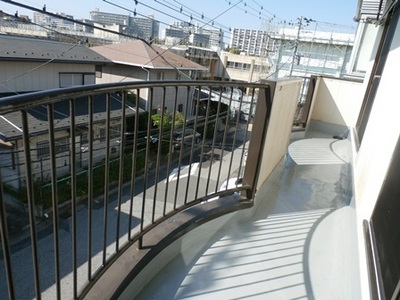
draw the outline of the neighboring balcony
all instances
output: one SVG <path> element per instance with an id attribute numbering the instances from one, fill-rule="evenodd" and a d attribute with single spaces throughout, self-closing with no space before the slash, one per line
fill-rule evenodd
<path id="1" fill-rule="evenodd" d="M 82 87 L 4 98 L 0 100 L 1 121 L 11 126 L 9 133 L 2 130 L 1 167 L 2 182 L 0 224 L 2 259 L 0 263 L 0 298 L 25 298 L 150 299 L 219 299 L 241 298 L 278 299 L 356 299 L 360 292 L 355 213 L 352 203 L 352 132 L 360 107 L 361 83 L 320 77 L 309 80 L 306 101 L 299 103 L 303 80 L 297 79 L 251 84 L 209 81 L 128 83 Z M 168 112 L 152 105 L 152 96 L 146 112 L 139 107 L 141 93 L 159 94 L 163 95 L 162 102 L 172 101 L 177 109 L 183 103 L 183 112 Z M 202 140 L 191 139 L 191 144 L 174 147 L 174 132 L 188 127 L 199 133 Z M 248 94 L 237 100 L 232 96 L 237 87 Z M 185 90 L 185 99 L 178 99 L 180 89 Z M 292 127 L 295 119 L 305 128 Z M 160 116 L 152 117 L 155 108 Z M 304 117 L 294 115 L 300 111 Z"/>

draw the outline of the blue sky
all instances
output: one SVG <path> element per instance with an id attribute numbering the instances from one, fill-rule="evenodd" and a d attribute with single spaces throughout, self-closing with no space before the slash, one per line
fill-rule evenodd
<path id="1" fill-rule="evenodd" d="M 76 18 L 89 18 L 89 12 L 97 8 L 101 11 L 105 11 L 124 14 L 128 14 L 136 9 L 138 16 L 153 14 L 156 19 L 162 22 L 160 26 L 164 27 L 175 20 L 189 21 L 191 14 L 192 21 L 204 25 L 199 21 L 214 20 L 214 26 L 220 26 L 228 32 L 229 28 L 266 29 L 270 21 L 280 26 L 284 22 L 295 22 L 301 16 L 318 21 L 318 26 L 325 26 L 324 31 L 334 27 L 335 30 L 346 31 L 352 30 L 350 26 L 355 30 L 357 24 L 352 20 L 356 12 L 357 0 L 309 0 L 305 1 L 297 0 L 183 0 L 139 0 L 136 6 L 134 0 L 74 0 L 60 1 L 32 0 L 26 1 L 22 0 L 18 2 L 39 8 L 45 3 L 48 11 L 55 12 L 61 12 L 72 15 Z M 8 13 L 14 13 L 17 9 L 20 14 L 33 14 L 15 6 L 0 2 L 0 9 Z M 148 8 L 154 7 L 156 10 Z"/>

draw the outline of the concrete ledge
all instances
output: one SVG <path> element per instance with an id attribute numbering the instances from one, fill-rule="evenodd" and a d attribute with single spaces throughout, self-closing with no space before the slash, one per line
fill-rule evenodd
<path id="1" fill-rule="evenodd" d="M 139 248 L 138 241 L 129 245 L 126 249 L 122 250 L 120 255 L 92 286 L 83 299 L 132 299 L 153 276 L 160 271 L 162 267 L 181 251 L 181 248 L 173 244 L 187 233 L 210 221 L 215 220 L 222 224 L 230 218 L 218 220 L 218 218 L 239 210 L 252 207 L 254 202 L 242 198 L 236 194 L 222 197 L 212 201 L 206 201 L 185 210 L 175 215 L 157 226 L 144 236 L 142 247 Z M 193 238 L 198 236 L 190 234 L 189 237 Z"/>

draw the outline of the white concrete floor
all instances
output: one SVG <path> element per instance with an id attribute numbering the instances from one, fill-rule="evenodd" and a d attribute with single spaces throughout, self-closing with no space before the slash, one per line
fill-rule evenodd
<path id="1" fill-rule="evenodd" d="M 240 223 L 213 234 L 212 238 L 193 245 L 175 258 L 143 289 L 136 299 L 307 299 L 360 299 L 360 292 L 354 212 L 351 202 L 352 197 L 351 142 L 318 135 L 318 138 L 301 139 L 301 133 L 296 133 L 288 151 L 288 155 L 278 166 L 263 188 L 267 193 L 251 220 Z"/>

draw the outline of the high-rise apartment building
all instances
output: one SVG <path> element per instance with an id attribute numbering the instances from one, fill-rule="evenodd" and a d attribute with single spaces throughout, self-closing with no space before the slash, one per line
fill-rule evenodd
<path id="1" fill-rule="evenodd" d="M 232 32 L 230 47 L 234 48 L 246 53 L 246 55 L 250 55 L 259 56 L 265 55 L 267 39 L 267 32 L 262 30 L 242 29 L 234 28 Z"/>
<path id="2" fill-rule="evenodd" d="M 100 24 L 107 25 L 120 25 L 125 26 L 125 33 L 128 34 L 140 37 L 147 40 L 152 40 L 158 38 L 159 32 L 159 22 L 155 20 L 153 16 L 150 16 L 146 18 L 132 17 L 128 15 L 117 14 L 113 13 L 103 12 L 97 10 L 90 12 L 90 19 L 95 22 Z"/>
<path id="3" fill-rule="evenodd" d="M 194 24 L 186 22 L 174 22 L 169 28 L 165 29 L 166 44 L 176 44 L 180 42 L 186 44 L 187 40 L 191 45 L 206 48 L 216 49 L 215 50 L 224 48 L 223 37 L 223 31 L 219 29 L 214 29 L 204 28 L 198 24 Z"/>

